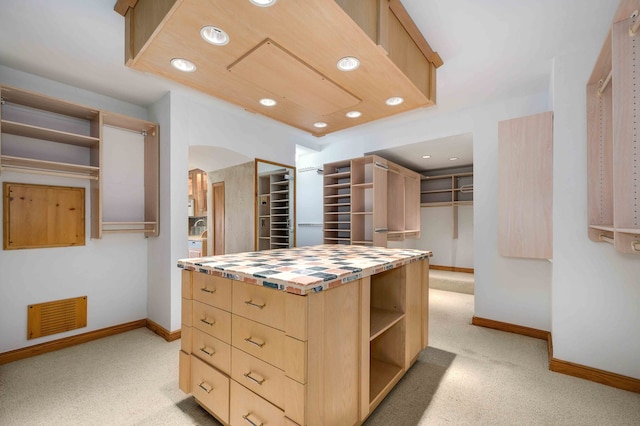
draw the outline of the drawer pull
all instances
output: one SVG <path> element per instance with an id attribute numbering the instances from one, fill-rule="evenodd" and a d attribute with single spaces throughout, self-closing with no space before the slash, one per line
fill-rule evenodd
<path id="1" fill-rule="evenodd" d="M 213 387 L 205 382 L 201 382 L 201 383 L 197 385 L 202 389 L 208 394 L 213 390 Z"/>
<path id="2" fill-rule="evenodd" d="M 216 292 L 216 289 L 211 290 L 206 288 L 206 287 L 204 288 L 199 289 L 203 292 L 207 293 L 212 294 Z"/>
<path id="3" fill-rule="evenodd" d="M 213 349 L 211 349 L 205 346 L 205 347 L 200 348 L 200 351 L 211 357 L 212 356 L 215 354 L 215 350 Z"/>
<path id="4" fill-rule="evenodd" d="M 259 385 L 263 385 L 262 384 L 265 380 L 265 379 L 258 375 L 250 371 L 248 373 L 244 373 L 244 376 L 249 379 L 253 381 Z"/>
<path id="5" fill-rule="evenodd" d="M 265 342 L 260 340 L 256 340 L 251 337 L 249 337 L 244 339 L 245 342 L 250 343 L 257 346 L 261 348 L 265 345 Z"/>
<path id="6" fill-rule="evenodd" d="M 250 306 L 257 307 L 255 308 L 263 309 L 266 305 L 266 303 L 260 304 L 253 303 L 253 300 L 251 299 L 247 301 L 244 301 L 244 303 Z"/>
<path id="7" fill-rule="evenodd" d="M 257 420 L 255 416 L 254 416 L 250 413 L 248 413 L 242 416 L 244 420 L 253 426 L 263 426 L 263 424 L 261 421 Z"/>
<path id="8" fill-rule="evenodd" d="M 207 320 L 205 317 L 204 319 L 200 319 L 201 322 L 208 326 L 213 326 L 215 324 L 215 320 L 211 322 L 207 321 Z"/>

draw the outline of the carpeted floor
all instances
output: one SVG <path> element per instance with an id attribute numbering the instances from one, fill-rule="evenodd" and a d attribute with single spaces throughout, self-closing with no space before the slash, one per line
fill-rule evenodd
<path id="1" fill-rule="evenodd" d="M 640 425 L 640 395 L 550 372 L 547 367 L 547 347 L 544 341 L 469 325 L 473 310 L 473 295 L 431 289 L 430 294 L 430 343 L 418 361 L 366 422 L 366 426 L 462 425 Z M 0 366 L 0 426 L 42 425 L 218 425 L 218 423 L 177 387 L 179 341 L 168 343 L 145 328 Z"/>
<path id="2" fill-rule="evenodd" d="M 474 274 L 470 273 L 457 272 L 429 269 L 429 287 L 433 289 L 452 291 L 462 293 L 474 295 Z"/>

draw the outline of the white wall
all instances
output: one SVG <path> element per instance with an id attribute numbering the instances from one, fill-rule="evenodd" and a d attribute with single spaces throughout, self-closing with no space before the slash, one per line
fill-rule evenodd
<path id="1" fill-rule="evenodd" d="M 458 206 L 458 235 L 456 239 L 452 238 L 453 232 L 453 206 L 440 206 L 438 207 L 421 207 L 421 237 L 416 242 L 416 248 L 433 251 L 433 256 L 430 260 L 430 265 L 449 266 L 464 268 L 474 268 L 473 250 L 474 246 L 473 239 L 473 206 Z"/>
<path id="2" fill-rule="evenodd" d="M 595 44 L 588 49 L 556 58 L 553 67 L 554 86 L 553 90 L 554 118 L 554 194 L 553 203 L 554 247 L 552 301 L 552 329 L 554 357 L 560 359 L 640 379 L 640 260 L 639 256 L 620 254 L 609 244 L 589 241 L 587 234 L 586 105 L 586 84 L 601 46 Z"/>
<path id="3" fill-rule="evenodd" d="M 132 321 L 147 318 L 147 240 L 139 234 L 124 234 L 106 235 L 100 240 L 89 239 L 91 219 L 89 180 L 54 177 L 2 171 L 0 182 L 21 182 L 39 184 L 84 187 L 86 204 L 86 245 L 77 247 L 12 250 L 0 250 L 0 353 Z M 27 305 L 88 295 L 87 327 L 37 339 L 27 340 Z M 142 108 L 100 95 L 0 66 L 0 82 L 9 85 L 95 107 L 146 119 L 146 111 Z M 108 136 L 104 143 L 109 144 Z"/>
<path id="4" fill-rule="evenodd" d="M 545 261 L 503 258 L 497 251 L 497 160 L 498 121 L 548 111 L 548 93 L 540 93 L 534 96 L 513 99 L 453 112 L 441 112 L 437 107 L 418 110 L 400 116 L 326 136 L 327 145 L 318 154 L 312 153 L 299 157 L 298 168 L 360 156 L 367 152 L 469 132 L 473 134 L 474 170 L 474 228 L 475 316 L 541 329 L 549 330 L 551 326 L 550 316 L 551 264 Z M 315 202 L 322 197 L 321 192 L 300 192 L 299 203 Z M 297 221 L 322 221 L 322 210 L 305 217 L 299 216 Z"/>

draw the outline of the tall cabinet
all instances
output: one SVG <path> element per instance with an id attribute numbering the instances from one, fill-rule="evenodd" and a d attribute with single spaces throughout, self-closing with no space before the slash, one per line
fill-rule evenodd
<path id="1" fill-rule="evenodd" d="M 282 169 L 273 171 L 258 173 L 258 250 L 278 249 L 292 247 L 293 239 L 291 217 L 293 185 L 293 178 L 288 170 Z"/>
<path id="2" fill-rule="evenodd" d="M 640 6 L 639 0 L 621 2 L 610 31 L 606 39 L 587 85 L 588 226 L 588 236 L 593 241 L 610 243 L 621 253 L 640 253 L 640 166 L 640 142 L 638 138 L 638 129 L 640 101 L 636 79 L 640 69 L 637 63 L 640 56 L 640 38 L 637 11 Z"/>
<path id="3" fill-rule="evenodd" d="M 410 170 L 376 155 L 369 155 L 364 157 L 324 164 L 324 244 L 350 244 L 387 247 L 388 242 L 420 237 L 420 175 Z"/>
<path id="4" fill-rule="evenodd" d="M 90 180 L 91 224 L 91 238 L 101 238 L 104 233 L 140 232 L 147 236 L 157 236 L 159 232 L 159 183 L 158 124 L 65 101 L 25 90 L 0 84 L 0 171 L 7 171 Z M 105 126 L 140 133 L 143 137 L 143 163 L 138 166 L 144 169 L 144 197 L 139 202 L 144 206 L 134 206 L 133 211 L 144 211 L 142 218 L 137 215 L 117 219 L 103 218 L 103 131 Z"/>

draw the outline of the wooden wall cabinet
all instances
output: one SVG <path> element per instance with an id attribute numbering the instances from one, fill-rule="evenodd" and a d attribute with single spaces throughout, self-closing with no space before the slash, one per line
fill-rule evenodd
<path id="1" fill-rule="evenodd" d="M 420 237 L 420 199 L 419 174 L 375 155 L 369 155 L 360 158 L 325 164 L 323 168 L 324 172 L 324 244 L 351 244 L 386 247 L 389 241 L 400 241 L 405 239 L 415 239 Z"/>
<path id="2" fill-rule="evenodd" d="M 640 142 L 638 138 L 639 104 L 637 97 L 637 76 L 640 71 L 637 59 L 640 55 L 640 34 L 631 30 L 638 18 L 629 15 L 640 7 L 640 0 L 621 2 L 608 35 L 595 65 L 587 87 L 588 225 L 588 236 L 592 241 L 612 243 L 620 253 L 640 253 L 640 156 Z"/>
<path id="3" fill-rule="evenodd" d="M 498 247 L 501 255 L 507 257 L 552 259 L 553 144 L 553 112 L 543 113 L 499 122 L 499 145 L 498 149 L 499 165 Z"/>
<path id="4" fill-rule="evenodd" d="M 203 170 L 197 169 L 193 169 L 189 171 L 188 184 L 188 194 L 189 198 L 194 200 L 194 217 L 202 217 L 207 215 L 207 174 Z"/>
<path id="5" fill-rule="evenodd" d="M 0 112 L 0 170 L 84 179 L 90 179 L 91 219 L 91 238 L 101 238 L 103 233 L 114 232 L 142 232 L 147 236 L 157 236 L 159 232 L 159 181 L 158 124 L 69 102 L 17 88 L 1 85 L 0 90 L 1 105 Z M 102 173 L 103 125 L 138 132 L 144 135 L 144 170 L 144 220 L 136 218 L 129 221 L 104 221 L 102 215 Z"/>

